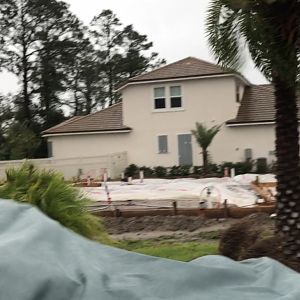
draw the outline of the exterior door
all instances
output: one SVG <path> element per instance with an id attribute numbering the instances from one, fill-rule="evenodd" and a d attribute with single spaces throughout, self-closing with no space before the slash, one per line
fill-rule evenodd
<path id="1" fill-rule="evenodd" d="M 181 134 L 179 135 L 178 136 L 178 147 L 179 161 L 179 165 L 193 165 L 192 152 L 192 139 L 191 134 Z"/>

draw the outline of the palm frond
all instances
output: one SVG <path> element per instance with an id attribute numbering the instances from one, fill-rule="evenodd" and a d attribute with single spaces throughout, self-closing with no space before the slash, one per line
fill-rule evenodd
<path id="1" fill-rule="evenodd" d="M 208 128 L 202 123 L 200 123 L 196 122 L 196 129 L 191 131 L 192 133 L 195 137 L 197 142 L 202 149 L 205 150 L 209 147 L 212 141 L 216 134 L 220 131 L 221 125 L 217 125 L 210 127 L 212 128 Z"/>
<path id="2" fill-rule="evenodd" d="M 300 5 L 297 0 L 292 0 L 288 1 L 282 0 L 254 0 L 250 1 L 234 0 L 212 0 L 208 12 L 206 24 L 206 28 L 209 44 L 212 51 L 220 64 L 224 67 L 236 68 L 240 67 L 243 61 L 243 49 L 247 46 L 255 64 L 269 80 L 271 79 L 275 72 L 277 76 L 281 76 L 283 80 L 293 82 L 296 76 L 299 76 L 299 48 L 297 45 L 299 42 L 299 25 Z"/>
<path id="3" fill-rule="evenodd" d="M 206 30 L 209 44 L 212 51 L 215 55 L 219 64 L 225 68 L 238 69 L 241 65 L 242 61 L 241 59 L 240 42 L 240 38 L 239 27 L 237 26 L 238 18 L 238 11 L 233 10 L 228 4 L 227 1 L 217 0 L 212 0 L 210 5 L 208 11 L 206 22 Z"/>
<path id="4" fill-rule="evenodd" d="M 62 175 L 49 171 L 36 169 L 33 165 L 26 163 L 19 168 L 7 170 L 7 181 L 0 188 L 0 198 L 17 200 L 16 201 L 29 203 L 39 208 L 44 213 L 64 226 L 88 238 L 105 242 L 110 241 L 99 218 L 92 215 L 87 211 L 87 205 L 91 202 L 81 194 L 80 190 L 74 188 L 63 181 Z"/>

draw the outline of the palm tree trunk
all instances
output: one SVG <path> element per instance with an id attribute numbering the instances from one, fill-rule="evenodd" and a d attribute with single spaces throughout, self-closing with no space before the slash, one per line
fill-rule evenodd
<path id="1" fill-rule="evenodd" d="M 203 166 L 203 174 L 206 175 L 207 175 L 208 171 L 208 153 L 206 149 L 202 149 Z"/>
<path id="2" fill-rule="evenodd" d="M 276 126 L 276 144 L 277 166 L 277 172 L 276 176 L 278 181 L 277 188 L 277 216 L 276 225 L 277 231 L 283 236 L 283 250 L 285 255 L 290 258 L 300 258 L 300 178 L 299 155 L 298 123 L 297 114 L 296 87 L 289 85 L 277 78 L 274 79 L 275 90 Z"/>

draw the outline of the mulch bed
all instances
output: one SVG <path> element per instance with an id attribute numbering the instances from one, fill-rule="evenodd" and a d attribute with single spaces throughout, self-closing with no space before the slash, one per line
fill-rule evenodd
<path id="1" fill-rule="evenodd" d="M 219 223 L 219 221 L 215 219 L 207 219 L 201 216 L 188 216 L 179 215 L 175 216 L 149 216 L 139 217 L 125 218 L 121 217 L 117 218 L 111 217 L 107 217 L 103 218 L 104 224 L 109 234 L 119 234 L 131 232 L 150 231 L 189 231 L 191 232 L 203 227 L 205 227 Z"/>

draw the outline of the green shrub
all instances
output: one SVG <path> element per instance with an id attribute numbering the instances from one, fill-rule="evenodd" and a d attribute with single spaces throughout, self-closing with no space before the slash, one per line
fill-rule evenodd
<path id="1" fill-rule="evenodd" d="M 63 177 L 59 174 L 51 171 L 40 170 L 36 169 L 33 165 L 26 163 L 18 169 L 10 169 L 6 171 L 7 180 L 0 188 L 0 198 L 8 199 L 12 199 L 19 202 L 28 203 L 37 207 L 44 213 L 64 226 L 85 237 L 103 242 L 107 242 L 109 239 L 98 217 L 94 216 L 85 209 L 90 201 L 82 195 L 79 189 L 74 188 L 63 181 Z"/>
<path id="2" fill-rule="evenodd" d="M 154 170 L 149 167 L 144 166 L 139 169 L 142 171 L 144 171 L 144 177 L 146 178 L 150 178 L 154 176 Z"/>
<path id="3" fill-rule="evenodd" d="M 198 175 L 203 175 L 203 167 L 201 166 L 193 166 L 193 174 Z"/>
<path id="4" fill-rule="evenodd" d="M 171 167 L 169 171 L 168 176 L 173 177 L 182 177 L 187 176 L 191 173 L 190 172 L 191 167 L 189 166 L 174 166 L 172 167 Z"/>
<path id="5" fill-rule="evenodd" d="M 216 164 L 210 163 L 208 166 L 208 171 L 210 174 L 217 175 L 221 175 L 220 172 L 220 166 Z"/>
<path id="6" fill-rule="evenodd" d="M 260 174 L 264 174 L 268 173 L 268 167 L 266 158 L 258 158 L 256 162 L 256 173 Z"/>
<path id="7" fill-rule="evenodd" d="M 170 177 L 176 177 L 181 175 L 180 172 L 180 166 L 172 166 L 169 171 L 168 174 Z"/>
<path id="8" fill-rule="evenodd" d="M 277 166 L 276 167 L 276 163 L 277 162 L 273 161 L 268 165 L 268 171 L 271 173 L 276 174 Z"/>
<path id="9" fill-rule="evenodd" d="M 251 173 L 253 168 L 253 162 L 251 161 L 247 161 L 245 162 L 239 162 L 235 163 L 231 162 L 224 162 L 224 163 L 220 165 L 221 173 L 222 176 L 224 173 L 224 169 L 227 167 L 230 173 L 230 169 L 233 168 L 235 169 L 235 174 L 238 175 L 247 173 Z"/>
<path id="10" fill-rule="evenodd" d="M 253 168 L 253 162 L 251 161 L 247 161 L 245 162 L 239 162 L 235 163 L 235 171 L 236 175 L 244 174 L 247 173 L 251 173 Z"/>
<path id="11" fill-rule="evenodd" d="M 124 173 L 126 177 L 138 177 L 139 168 L 135 164 L 131 164 L 125 169 Z"/>
<path id="12" fill-rule="evenodd" d="M 167 173 L 167 168 L 166 168 L 162 166 L 156 166 L 158 167 L 154 167 L 154 172 L 155 176 L 159 178 L 162 178 L 166 177 Z"/>
<path id="13" fill-rule="evenodd" d="M 186 165 L 182 166 L 180 166 L 180 176 L 186 176 L 190 175 L 190 171 L 191 167 Z"/>

